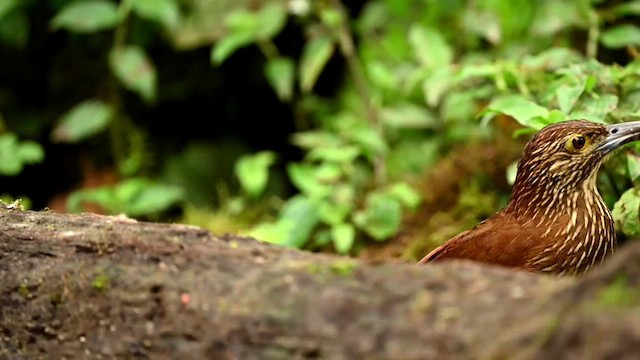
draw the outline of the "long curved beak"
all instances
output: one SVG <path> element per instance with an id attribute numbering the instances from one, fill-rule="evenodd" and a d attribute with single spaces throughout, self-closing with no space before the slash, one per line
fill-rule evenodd
<path id="1" fill-rule="evenodd" d="M 632 122 L 620 123 L 606 126 L 608 132 L 607 136 L 597 149 L 605 154 L 607 154 L 623 145 L 633 141 L 640 140 L 640 121 L 636 121 Z"/>

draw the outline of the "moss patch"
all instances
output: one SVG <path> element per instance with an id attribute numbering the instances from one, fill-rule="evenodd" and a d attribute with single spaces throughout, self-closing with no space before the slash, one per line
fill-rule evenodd
<path id="1" fill-rule="evenodd" d="M 595 302 L 598 306 L 606 308 L 626 308 L 636 306 L 640 301 L 640 289 L 632 285 L 630 285 L 628 280 L 625 276 L 621 276 L 598 292 Z"/>
<path id="2" fill-rule="evenodd" d="M 110 277 L 104 274 L 98 274 L 93 280 L 91 284 L 92 288 L 98 291 L 104 291 L 108 285 L 110 281 Z"/>
<path id="3" fill-rule="evenodd" d="M 350 260 L 339 260 L 327 264 L 323 264 L 313 263 L 308 265 L 308 271 L 312 274 L 332 274 L 340 276 L 350 276 L 354 271 L 357 267 L 357 262 Z"/>

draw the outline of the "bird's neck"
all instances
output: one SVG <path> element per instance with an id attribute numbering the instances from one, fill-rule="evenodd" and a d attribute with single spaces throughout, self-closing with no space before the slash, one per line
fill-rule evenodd
<path id="1" fill-rule="evenodd" d="M 504 211 L 520 219 L 533 220 L 537 223 L 542 224 L 546 222 L 552 222 L 566 214 L 587 212 L 594 220 L 602 217 L 611 218 L 610 213 L 603 200 L 596 186 L 596 176 L 595 171 L 592 176 L 578 183 L 564 184 L 556 178 L 531 178 L 520 179 L 514 186 L 511 198 Z"/>
<path id="2" fill-rule="evenodd" d="M 538 256 L 531 260 L 531 265 L 542 272 L 571 273 L 582 273 L 598 263 L 613 250 L 616 240 L 613 218 L 597 189 L 594 175 L 586 180 L 574 186 L 561 187 L 550 184 L 535 186 L 516 184 L 510 202 L 503 211 L 516 219 L 524 227 L 533 227 L 540 229 L 538 241 L 542 248 Z M 541 191 L 545 189 L 557 189 L 554 191 Z"/>

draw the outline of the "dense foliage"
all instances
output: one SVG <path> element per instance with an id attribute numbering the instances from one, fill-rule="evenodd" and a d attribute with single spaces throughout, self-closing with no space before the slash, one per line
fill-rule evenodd
<path id="1" fill-rule="evenodd" d="M 38 38 L 30 32 L 45 18 L 48 36 L 65 33 L 64 46 L 91 53 L 94 58 L 78 66 L 88 66 L 96 83 L 80 83 L 66 110 L 53 105 L 41 117 L 0 98 L 0 115 L 6 120 L 0 139 L 0 174 L 17 177 L 27 164 L 47 162 L 43 133 L 52 144 L 81 144 L 94 156 L 106 142 L 110 147 L 107 163 L 114 164 L 117 182 L 97 187 L 77 189 L 67 200 L 67 210 L 81 211 L 87 203 L 99 204 L 101 211 L 160 219 L 177 206 L 187 222 L 204 223 L 217 232 L 241 229 L 261 239 L 292 247 L 327 248 L 346 254 L 367 239 L 384 241 L 399 233 L 405 213 L 420 206 L 421 194 L 408 184 L 459 144 L 491 140 L 495 129 L 491 120 L 497 115 L 513 117 L 521 126 L 513 136 L 526 135 L 550 123 L 577 118 L 607 123 L 630 120 L 637 116 L 640 93 L 639 28 L 634 23 L 640 15 L 640 1 L 554 0 L 407 1 L 373 0 L 356 4 L 334 0 L 273 0 L 251 1 L 181 0 L 68 0 L 28 1 L 6 0 L 0 4 L 0 39 L 5 52 L 19 53 L 37 45 Z M 198 53 L 202 47 L 210 47 L 209 60 L 212 74 L 247 55 L 260 60 L 248 63 L 259 70 L 240 67 L 236 70 L 267 81 L 275 95 L 271 101 L 284 103 L 291 115 L 292 141 L 303 157 L 286 155 L 268 147 L 247 154 L 246 147 L 232 153 L 234 180 L 225 179 L 217 169 L 209 171 L 219 176 L 210 182 L 197 180 L 198 176 L 227 160 L 211 155 L 216 149 L 192 141 L 179 153 L 167 154 L 159 159 L 148 149 L 158 140 L 152 136 L 153 119 L 136 117 L 139 108 L 161 108 L 174 91 L 190 97 L 188 89 L 199 81 L 198 75 L 165 86 L 152 53 L 171 58 L 185 52 Z M 607 202 L 612 205 L 619 230 L 630 236 L 639 235 L 640 194 L 631 186 L 640 174 L 639 145 L 634 145 L 607 164 L 600 182 Z M 279 130 L 281 120 L 264 113 L 260 120 Z M 235 111 L 219 111 L 232 122 Z M 241 99 L 250 107 L 255 98 Z M 67 56 L 56 59 L 77 64 Z M 175 118 L 173 126 L 181 128 L 181 121 Z M 514 178 L 514 167 L 505 175 Z M 57 67 L 73 73 L 74 68 Z M 0 91 L 13 92 L 8 85 Z"/>

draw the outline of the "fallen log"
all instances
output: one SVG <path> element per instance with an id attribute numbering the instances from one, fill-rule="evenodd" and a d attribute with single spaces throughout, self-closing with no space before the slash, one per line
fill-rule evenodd
<path id="1" fill-rule="evenodd" d="M 554 358 L 633 358 L 640 348 L 640 241 L 624 247 L 601 267 L 582 278 L 557 278 L 464 262 L 452 262 L 423 267 L 399 262 L 369 263 L 345 257 L 322 255 L 277 247 L 247 238 L 227 235 L 219 237 L 191 226 L 137 222 L 127 218 L 85 214 L 73 215 L 0 208 L 0 358 L 35 358 L 270 359 L 343 359 Z"/>

